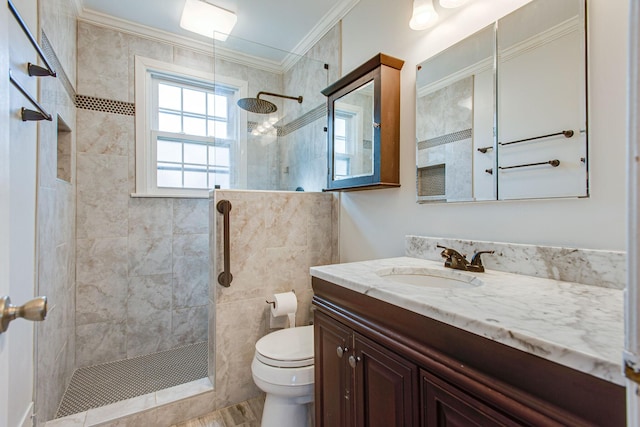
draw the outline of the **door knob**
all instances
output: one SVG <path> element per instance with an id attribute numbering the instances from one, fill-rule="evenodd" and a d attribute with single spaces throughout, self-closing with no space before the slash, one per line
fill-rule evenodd
<path id="1" fill-rule="evenodd" d="M 11 304 L 11 299 L 7 296 L 0 297 L 0 333 L 4 333 L 8 328 L 10 322 L 15 319 L 20 317 L 32 321 L 41 321 L 45 319 L 47 312 L 47 298 L 44 296 L 37 297 L 20 306 L 15 306 Z"/>

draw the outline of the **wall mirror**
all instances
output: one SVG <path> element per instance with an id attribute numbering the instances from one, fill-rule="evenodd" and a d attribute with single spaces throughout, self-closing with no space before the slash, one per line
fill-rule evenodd
<path id="1" fill-rule="evenodd" d="M 399 186 L 399 126 L 400 104 L 400 71 L 405 61 L 382 54 L 379 54 L 322 91 L 327 97 L 328 123 L 328 171 L 327 190 L 356 190 Z"/>
<path id="2" fill-rule="evenodd" d="M 588 197 L 588 172 L 586 114 L 586 25 L 584 0 L 535 0 L 417 66 L 416 84 L 417 202 L 441 202 L 566 197 Z"/>
<path id="3" fill-rule="evenodd" d="M 344 95 L 334 101 L 334 115 L 333 119 L 334 129 L 333 137 L 334 147 L 333 180 L 339 180 L 369 176 L 373 175 L 374 170 L 372 144 L 373 136 L 374 81 L 369 81 L 351 92 Z"/>

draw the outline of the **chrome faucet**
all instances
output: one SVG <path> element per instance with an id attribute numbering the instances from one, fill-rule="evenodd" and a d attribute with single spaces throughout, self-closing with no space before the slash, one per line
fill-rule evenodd
<path id="1" fill-rule="evenodd" d="M 453 249 L 442 246 L 437 243 L 437 247 L 443 249 L 441 255 L 445 260 L 444 267 L 466 271 L 477 272 L 484 272 L 485 269 L 482 263 L 481 254 L 492 254 L 496 251 L 481 251 L 474 253 L 474 254 L 470 263 L 466 258 L 466 256 Z"/>

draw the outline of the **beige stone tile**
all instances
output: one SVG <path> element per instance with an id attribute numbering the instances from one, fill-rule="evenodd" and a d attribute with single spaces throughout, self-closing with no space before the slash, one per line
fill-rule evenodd
<path id="1" fill-rule="evenodd" d="M 172 314 L 172 326 L 173 346 L 180 346 L 208 340 L 208 305 L 197 306 L 174 310 Z"/>
<path id="2" fill-rule="evenodd" d="M 76 218 L 77 226 L 77 238 L 81 239 L 94 238 L 103 238 L 126 237 L 128 228 L 128 202 L 129 198 L 127 194 L 123 192 L 103 193 L 90 190 L 79 190 L 78 194 Z"/>
<path id="3" fill-rule="evenodd" d="M 128 147 L 129 141 L 135 138 L 134 127 L 134 117 L 125 115 L 82 109 L 78 109 L 77 114 L 77 124 L 78 142 L 77 149 L 79 153 L 106 154 L 124 156 L 128 156 Z"/>
<path id="4" fill-rule="evenodd" d="M 111 278 L 90 283 L 78 283 L 77 287 L 76 308 L 76 325 L 82 325 L 104 322 L 124 322 L 126 319 L 127 295 L 127 282 L 126 278 Z"/>
<path id="5" fill-rule="evenodd" d="M 116 195 L 126 194 L 128 190 L 128 160 L 127 156 L 123 156 L 102 154 L 77 153 L 77 188 L 79 193 L 86 192 L 92 192 L 109 197 Z"/>
<path id="6" fill-rule="evenodd" d="M 188 67 L 196 70 L 208 72 L 213 72 L 213 67 L 214 61 L 212 55 L 208 55 L 189 49 L 175 46 L 173 49 L 173 63 L 177 65 Z"/>
<path id="7" fill-rule="evenodd" d="M 172 246 L 171 237 L 143 238 L 130 237 L 128 240 L 128 266 L 129 276 L 140 276 L 171 273 L 172 267 Z"/>
<path id="8" fill-rule="evenodd" d="M 209 199 L 175 199 L 173 209 L 174 209 L 173 220 L 173 234 L 208 234 L 208 211 Z"/>
<path id="9" fill-rule="evenodd" d="M 126 358 L 126 325 L 124 322 L 120 323 L 110 323 L 106 322 L 83 325 L 76 326 L 76 367 L 82 367 Z"/>
<path id="10" fill-rule="evenodd" d="M 77 240 L 77 260 L 76 281 L 83 283 L 89 283 L 112 279 L 115 280 L 122 279 L 126 279 L 128 262 L 127 253 L 127 238 L 102 238 L 100 239 L 81 239 Z"/>
<path id="11" fill-rule="evenodd" d="M 146 239 L 172 236 L 173 199 L 155 198 L 128 198 L 129 211 L 128 222 L 128 232 L 130 238 Z"/>
<path id="12" fill-rule="evenodd" d="M 209 270 L 208 235 L 174 235 L 173 246 L 173 308 L 180 308 L 205 305 L 208 300 L 209 286 Z"/>
<path id="13" fill-rule="evenodd" d="M 170 64 L 173 60 L 173 49 L 172 45 L 155 40 L 148 39 L 131 34 L 126 34 L 126 38 L 128 42 L 128 78 L 123 81 L 128 83 L 127 87 L 128 91 L 128 99 L 131 103 L 135 101 L 135 72 L 134 68 L 135 60 L 135 56 L 141 56 L 152 59 L 161 61 Z"/>
<path id="14" fill-rule="evenodd" d="M 295 246 L 298 247 L 307 245 L 307 222 L 310 211 L 301 194 L 293 193 L 276 193 L 265 201 L 265 232 L 268 236 L 267 247 Z"/>
<path id="15" fill-rule="evenodd" d="M 77 68 L 78 72 L 77 81 L 77 90 L 79 94 L 120 101 L 129 101 L 129 89 L 127 84 L 129 71 L 128 44 L 129 40 L 124 34 L 116 30 L 94 25 L 80 21 L 78 25 Z"/>
<path id="16" fill-rule="evenodd" d="M 135 312 L 127 318 L 127 329 L 126 333 L 127 339 L 126 356 L 128 358 L 170 349 L 173 346 L 170 333 L 171 329 L 171 312 L 167 310 L 162 310 L 149 313 Z"/>

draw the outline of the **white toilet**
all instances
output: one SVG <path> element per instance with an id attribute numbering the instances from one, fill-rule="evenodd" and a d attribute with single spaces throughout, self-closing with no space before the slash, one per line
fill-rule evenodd
<path id="1" fill-rule="evenodd" d="M 255 345 L 256 350 L 251 367 L 254 383 L 267 394 L 262 417 L 262 427 L 303 427 L 308 425 L 309 415 L 309 403 L 313 402 L 314 386 L 314 365 L 313 326 L 303 326 L 276 331 L 261 338 Z"/>

